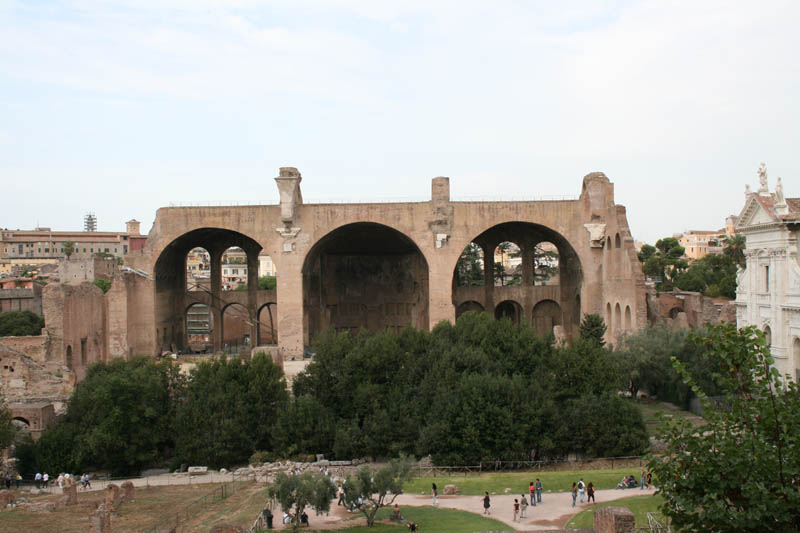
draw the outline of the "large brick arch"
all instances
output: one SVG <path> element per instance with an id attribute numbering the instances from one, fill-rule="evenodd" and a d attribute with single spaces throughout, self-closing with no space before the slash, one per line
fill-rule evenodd
<path id="1" fill-rule="evenodd" d="M 322 236 L 309 249 L 303 263 L 303 311 L 307 337 L 305 342 L 310 343 L 315 335 L 328 327 L 353 330 L 363 328 L 374 331 L 390 329 L 397 330 L 407 325 L 423 328 L 428 328 L 428 262 L 418 246 L 409 236 L 390 226 L 373 222 L 356 222 L 341 225 Z"/>
<path id="2" fill-rule="evenodd" d="M 144 251 L 128 254 L 127 265 L 154 277 L 150 285 L 139 284 L 137 289 L 146 293 L 138 299 L 144 312 L 132 342 L 156 354 L 163 346 L 155 332 L 172 331 L 173 326 L 182 324 L 187 296 L 179 292 L 182 256 L 194 245 L 209 249 L 208 241 L 226 241 L 225 246 L 239 246 L 255 255 L 259 249 L 271 256 L 277 268 L 277 289 L 268 295 L 255 290 L 242 294 L 226 293 L 227 303 L 236 302 L 246 306 L 254 323 L 251 339 L 259 339 L 256 325 L 261 307 L 269 301 L 278 304 L 272 322 L 275 331 L 280 331 L 278 349 L 283 356 L 301 357 L 310 339 L 309 332 L 331 321 L 334 305 L 353 304 L 344 310 L 356 317 L 354 325 L 396 326 L 408 317 L 407 301 L 393 301 L 384 294 L 379 311 L 398 319 L 373 321 L 378 303 L 364 296 L 362 301 L 350 301 L 350 295 L 320 307 L 318 325 L 307 312 L 312 295 L 307 291 L 313 276 L 306 263 L 341 228 L 386 227 L 386 235 L 401 235 L 421 268 L 426 268 L 427 302 L 418 301 L 417 312 L 409 322 L 418 327 L 430 328 L 442 320 L 454 321 L 459 304 L 472 300 L 492 314 L 498 302 L 508 298 L 521 304 L 520 317 L 531 320 L 536 303 L 547 298 L 562 308 L 563 325 L 569 334 L 583 313 L 603 313 L 607 302 L 630 305 L 630 326 L 635 329 L 646 325 L 644 280 L 636 255 L 624 207 L 614 204 L 614 186 L 601 172 L 585 175 L 578 198 L 540 201 L 470 202 L 451 201 L 448 178 L 433 178 L 430 201 L 416 202 L 341 204 L 304 204 L 300 189 L 301 175 L 296 169 L 283 167 L 277 180 L 281 204 L 219 207 L 172 207 L 159 209 Z M 574 268 L 571 285 L 562 283 L 558 291 L 550 287 L 535 287 L 542 295 L 496 295 L 487 301 L 485 291 L 470 295 L 455 294 L 452 275 L 464 246 L 494 228 L 515 226 L 537 229 L 543 239 L 553 243 Z M 376 261 L 373 268 L 386 268 L 387 262 Z M 608 338 L 613 341 L 617 328 L 609 329 Z M 213 307 L 215 295 L 205 298 Z"/>

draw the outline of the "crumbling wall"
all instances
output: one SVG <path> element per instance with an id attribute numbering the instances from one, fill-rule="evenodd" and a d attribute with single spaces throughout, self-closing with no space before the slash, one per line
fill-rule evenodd
<path id="1" fill-rule="evenodd" d="M 75 373 L 78 381 L 83 379 L 90 364 L 106 360 L 105 353 L 105 300 L 102 290 L 90 283 L 82 283 L 78 285 L 57 284 L 48 284 L 43 291 L 43 304 L 45 315 L 45 327 L 53 343 L 47 357 L 58 361 Z"/>
<path id="2" fill-rule="evenodd" d="M 657 294 L 654 287 L 650 287 L 647 294 L 648 320 L 651 325 L 663 323 L 680 327 L 700 328 L 708 324 L 719 324 L 723 322 L 736 323 L 736 315 L 735 302 L 726 300 L 711 298 L 697 292 L 677 291 Z"/>

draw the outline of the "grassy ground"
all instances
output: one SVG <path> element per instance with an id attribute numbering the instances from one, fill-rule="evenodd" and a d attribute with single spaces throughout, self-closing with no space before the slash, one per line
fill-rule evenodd
<path id="1" fill-rule="evenodd" d="M 486 474 L 463 476 L 441 477 L 422 477 L 413 479 L 404 485 L 404 492 L 411 494 L 430 493 L 432 483 L 436 482 L 440 495 L 445 485 L 454 483 L 460 490 L 460 495 L 481 495 L 486 491 L 503 494 L 506 487 L 510 488 L 513 493 L 527 493 L 529 483 L 539 478 L 543 485 L 543 493 L 571 491 L 572 483 L 578 481 L 582 477 L 586 483 L 592 481 L 597 489 L 608 489 L 615 488 L 622 476 L 633 474 L 638 480 L 640 468 L 628 467 L 615 469 L 541 472 Z"/>
<path id="2" fill-rule="evenodd" d="M 420 507 L 403 506 L 402 513 L 404 519 L 415 522 L 420 526 L 420 530 L 426 533 L 450 533 L 454 532 L 467 533 L 482 531 L 503 531 L 511 529 L 502 522 L 464 511 L 436 508 L 428 506 Z M 377 519 L 386 520 L 391 513 L 391 509 L 386 508 L 380 510 L 376 518 L 376 523 L 374 527 L 358 526 L 336 530 L 343 533 L 379 533 L 408 531 L 407 525 L 386 522 L 378 523 Z"/>
<path id="3" fill-rule="evenodd" d="M 654 436 L 656 429 L 661 422 L 661 417 L 666 416 L 678 417 L 687 419 L 692 422 L 695 426 L 700 426 L 706 424 L 703 418 L 688 411 L 684 411 L 672 404 L 665 402 L 642 400 L 637 403 L 639 406 L 647 428 L 649 436 Z"/>
<path id="4" fill-rule="evenodd" d="M 597 504 L 573 517 L 567 525 L 567 529 L 572 528 L 589 528 L 593 527 L 594 511 L 601 508 L 611 506 L 626 507 L 634 513 L 637 527 L 644 527 L 648 526 L 647 512 L 658 513 L 658 507 L 663 503 L 663 498 L 659 495 L 648 495 L 646 496 L 638 496 Z"/>
<path id="5" fill-rule="evenodd" d="M 125 502 L 114 519 L 114 530 L 125 531 L 137 530 L 151 524 L 161 523 L 194 501 L 218 488 L 220 484 L 193 484 L 140 488 L 136 489 L 135 499 L 131 502 Z M 78 492 L 78 505 L 60 508 L 53 512 L 36 512 L 19 507 L 12 510 L 0 512 L 0 531 L 52 531 L 55 525 L 57 531 L 64 533 L 84 533 L 89 530 L 89 519 L 97 504 L 104 500 L 104 491 Z M 250 526 L 266 500 L 262 495 L 264 488 L 251 483 L 243 485 L 241 489 L 224 500 L 197 507 L 198 511 L 191 517 L 191 523 L 197 526 L 192 529 L 201 531 L 224 516 L 227 522 L 229 517 L 237 524 Z M 32 497 L 25 492 L 18 495 L 33 502 L 54 501 L 61 495 L 52 495 Z"/>

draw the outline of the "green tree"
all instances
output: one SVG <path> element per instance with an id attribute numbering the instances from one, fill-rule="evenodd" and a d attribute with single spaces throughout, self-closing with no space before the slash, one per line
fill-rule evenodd
<path id="1" fill-rule="evenodd" d="M 64 253 L 66 256 L 68 260 L 74 252 L 75 250 L 75 243 L 71 241 L 64 241 L 63 246 Z"/>
<path id="2" fill-rule="evenodd" d="M 688 268 L 688 263 L 683 258 L 685 251 L 676 238 L 668 237 L 657 241 L 655 247 L 648 245 L 644 245 L 638 255 L 642 265 L 643 272 L 649 277 L 658 279 L 661 288 L 671 288 L 673 282 L 676 276 Z"/>
<path id="3" fill-rule="evenodd" d="M 746 245 L 746 240 L 744 235 L 738 234 L 730 235 L 725 239 L 723 253 L 731 259 L 733 263 L 744 268 L 745 262 L 744 252 Z"/>
<path id="4" fill-rule="evenodd" d="M 6 405 L 2 397 L 0 397 L 0 452 L 12 444 L 16 435 L 16 428 L 15 428 L 12 420 L 12 416 Z"/>
<path id="5" fill-rule="evenodd" d="M 306 472 L 298 476 L 290 475 L 280 471 L 268 490 L 269 497 L 276 499 L 284 511 L 292 515 L 293 531 L 298 531 L 300 524 L 300 518 L 305 508 L 310 507 L 319 513 L 327 513 L 330 509 L 330 502 L 336 495 L 336 490 L 334 485 L 328 477 L 319 473 Z"/>
<path id="6" fill-rule="evenodd" d="M 107 293 L 111 286 L 112 282 L 109 280 L 101 278 L 94 280 L 93 284 L 99 288 L 104 292 L 102 293 Z"/>
<path id="7" fill-rule="evenodd" d="M 456 267 L 456 286 L 483 286 L 485 282 L 483 270 L 485 265 L 482 248 L 474 242 L 470 242 L 464 249 L 459 257 Z"/>
<path id="8" fill-rule="evenodd" d="M 385 466 L 375 472 L 365 465 L 353 476 L 348 477 L 344 484 L 345 499 L 347 504 L 354 507 L 366 517 L 368 527 L 373 527 L 375 515 L 380 508 L 392 505 L 396 499 L 402 492 L 404 483 L 410 478 L 412 465 L 412 461 L 406 457 L 392 460 Z"/>
<path id="9" fill-rule="evenodd" d="M 688 334 L 686 330 L 669 327 L 665 325 L 658 325 L 647 327 L 623 338 L 616 353 L 623 366 L 622 371 L 627 379 L 626 388 L 634 399 L 640 390 L 645 390 L 652 395 L 674 402 L 674 398 L 664 398 L 664 393 L 667 383 L 675 381 L 678 377 L 672 367 L 671 358 L 675 357 L 683 361 Z"/>
<path id="10" fill-rule="evenodd" d="M 262 276 L 258 278 L 258 290 L 274 290 L 277 285 L 277 278 L 274 276 Z M 238 287 L 234 290 L 240 291 L 244 291 L 248 290 L 248 284 L 243 284 Z"/>
<path id="11" fill-rule="evenodd" d="M 737 270 L 737 266 L 732 257 L 725 254 L 710 254 L 693 262 L 686 271 L 679 274 L 675 279 L 675 286 L 682 290 L 701 292 L 713 297 L 722 296 L 729 298 L 735 298 Z"/>
<path id="12" fill-rule="evenodd" d="M 118 359 L 108 363 L 98 363 L 89 367 L 86 377 L 76 388 L 68 403 L 66 417 L 44 432 L 37 442 L 22 443 L 20 455 L 27 469 L 39 468 L 53 471 L 76 470 L 92 467 L 111 471 L 114 475 L 126 475 L 134 473 L 161 460 L 170 444 L 171 438 L 169 429 L 170 397 L 176 371 L 166 363 L 158 364 L 149 359 L 137 358 L 129 361 Z"/>
<path id="13" fill-rule="evenodd" d="M 584 314 L 584 316 L 579 327 L 579 332 L 580 338 L 593 341 L 600 346 L 604 346 L 605 344 L 604 338 L 607 328 L 602 317 L 598 314 Z"/>
<path id="14" fill-rule="evenodd" d="M 45 327 L 43 318 L 30 311 L 7 311 L 0 314 L 0 337 L 5 336 L 37 336 L 41 334 L 41 330 Z"/>
<path id="15" fill-rule="evenodd" d="M 544 284 L 554 276 L 559 273 L 559 256 L 558 252 L 544 246 L 544 243 L 539 243 L 534 246 L 532 257 L 533 263 L 533 274 L 534 284 Z"/>
<path id="16" fill-rule="evenodd" d="M 229 466 L 247 460 L 254 450 L 272 450 L 273 427 L 279 414 L 283 409 L 288 397 L 282 372 L 266 355 L 260 353 L 247 362 L 235 357 L 230 359 L 223 357 L 199 364 L 192 371 L 184 386 L 179 389 L 175 396 L 174 413 L 172 426 L 176 449 L 176 461 L 214 466 Z"/>
<path id="17" fill-rule="evenodd" d="M 739 330 L 734 325 L 710 326 L 707 333 L 693 337 L 696 342 L 704 346 L 709 359 L 714 365 L 714 380 L 723 392 L 723 399 L 713 403 L 683 364 L 675 360 L 675 368 L 701 400 L 707 424 L 700 430 L 681 418 L 666 420 L 660 430 L 660 437 L 668 445 L 663 455 L 651 457 L 648 464 L 656 476 L 664 499 L 662 510 L 677 529 L 691 531 L 799 531 L 800 525 L 800 453 L 800 390 L 793 380 L 781 378 L 762 333 L 752 326 Z"/>

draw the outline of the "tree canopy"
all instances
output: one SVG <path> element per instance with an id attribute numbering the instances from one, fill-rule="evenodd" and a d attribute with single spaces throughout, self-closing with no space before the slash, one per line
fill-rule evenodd
<path id="1" fill-rule="evenodd" d="M 391 460 L 387 465 L 374 472 L 365 464 L 354 476 L 349 476 L 344 483 L 345 502 L 365 515 L 368 527 L 373 527 L 375 516 L 380 508 L 392 505 L 396 499 L 403 491 L 403 485 L 410 478 L 413 461 L 406 457 Z"/>
<path id="2" fill-rule="evenodd" d="M 660 285 L 664 288 L 671 288 L 674 278 L 688 267 L 688 263 L 683 257 L 685 250 L 674 237 L 668 237 L 657 241 L 655 247 L 647 244 L 643 245 L 638 255 L 639 260 L 643 263 L 642 266 L 643 272 L 649 277 L 657 279 Z"/>
<path id="3" fill-rule="evenodd" d="M 279 472 L 268 490 L 269 497 L 277 500 L 283 510 L 292 516 L 293 531 L 298 531 L 300 524 L 300 517 L 306 507 L 311 507 L 318 513 L 327 513 L 330 509 L 330 503 L 336 494 L 336 488 L 327 476 L 319 473 L 305 472 L 300 475 L 288 475 L 283 472 Z"/>
<path id="4" fill-rule="evenodd" d="M 732 325 L 710 326 L 707 333 L 693 337 L 694 341 L 703 346 L 714 367 L 713 378 L 724 396 L 712 402 L 701 386 L 678 360 L 674 360 L 675 368 L 703 403 L 706 425 L 699 429 L 680 417 L 667 420 L 660 429 L 660 436 L 668 445 L 663 454 L 650 459 L 650 467 L 658 479 L 659 489 L 664 498 L 662 510 L 678 529 L 690 531 L 800 531 L 800 453 L 800 390 L 794 381 L 780 377 L 762 333 L 752 326 L 739 330 Z"/>
<path id="5" fill-rule="evenodd" d="M 0 337 L 5 336 L 37 336 L 41 334 L 41 331 L 44 326 L 44 319 L 30 311 L 7 311 L 0 314 Z"/>

